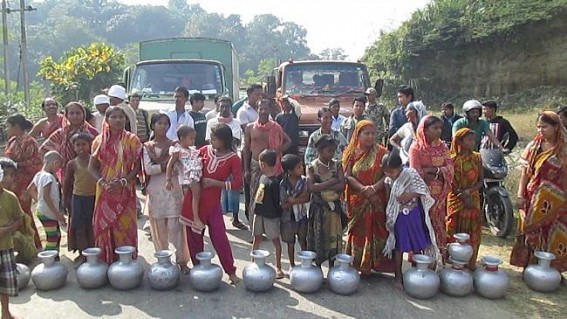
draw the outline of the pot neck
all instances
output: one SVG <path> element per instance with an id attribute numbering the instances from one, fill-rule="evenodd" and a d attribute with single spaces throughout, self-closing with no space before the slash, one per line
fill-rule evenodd
<path id="1" fill-rule="evenodd" d="M 99 262 L 98 257 L 98 255 L 92 254 L 94 255 L 90 255 L 86 256 L 86 260 L 88 264 L 97 264 Z"/>
<path id="2" fill-rule="evenodd" d="M 54 256 L 39 257 L 41 258 L 41 260 L 45 266 L 50 266 L 54 265 L 55 261 L 55 259 L 56 255 Z"/>
<path id="3" fill-rule="evenodd" d="M 311 258 L 302 258 L 301 261 L 301 266 L 304 267 L 311 267 L 312 265 L 312 263 L 313 259 Z"/>
<path id="4" fill-rule="evenodd" d="M 132 261 L 132 254 L 130 253 L 120 253 L 119 256 L 119 261 L 124 263 L 128 263 Z"/>
<path id="5" fill-rule="evenodd" d="M 492 265 L 485 265 L 484 269 L 489 272 L 498 272 L 499 269 L 498 266 Z"/>
<path id="6" fill-rule="evenodd" d="M 263 257 L 256 257 L 255 256 L 254 261 L 257 265 L 261 266 L 265 265 L 265 259 L 267 258 Z"/>
<path id="7" fill-rule="evenodd" d="M 161 257 L 157 257 L 158 263 L 159 264 L 169 264 L 170 262 L 170 256 L 159 256 Z"/>
<path id="8" fill-rule="evenodd" d="M 428 265 L 428 263 L 424 263 L 416 262 L 416 268 L 419 270 L 424 270 L 422 271 L 428 270 L 429 263 Z"/>
<path id="9" fill-rule="evenodd" d="M 453 261 L 452 268 L 452 269 L 457 270 L 464 270 L 465 266 L 464 264 L 454 263 Z"/>
<path id="10" fill-rule="evenodd" d="M 550 267 L 551 263 L 551 260 L 545 259 L 541 259 L 541 257 L 538 261 L 538 265 L 542 267 Z"/>

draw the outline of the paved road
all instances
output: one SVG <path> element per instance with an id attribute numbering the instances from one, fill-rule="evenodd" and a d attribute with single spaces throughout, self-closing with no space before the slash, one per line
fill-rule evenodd
<path id="1" fill-rule="evenodd" d="M 443 318 L 449 319 L 460 318 L 517 318 L 506 306 L 507 300 L 487 300 L 474 295 L 464 298 L 453 298 L 440 294 L 432 300 L 425 301 L 413 299 L 401 292 L 392 288 L 392 277 L 379 275 L 363 281 L 357 293 L 351 296 L 341 296 L 333 294 L 325 287 L 315 294 L 301 295 L 290 289 L 289 279 L 279 280 L 270 292 L 260 294 L 247 291 L 242 283 L 232 287 L 228 284 L 226 275 L 220 290 L 209 293 L 200 293 L 192 290 L 185 275 L 178 288 L 172 291 L 161 292 L 151 290 L 146 280 L 139 288 L 126 292 L 116 291 L 109 287 L 92 291 L 82 290 L 77 284 L 72 264 L 73 254 L 66 253 L 61 259 L 70 270 L 66 286 L 57 291 L 45 292 L 36 291 L 32 284 L 17 297 L 12 299 L 12 308 L 14 315 L 27 319 L 112 317 L 119 318 L 284 318 Z M 247 241 L 249 235 L 248 231 L 236 230 L 230 224 L 230 218 L 224 217 L 235 256 L 239 277 L 244 266 L 248 264 L 250 245 Z M 144 231 L 139 230 L 139 249 L 146 268 L 157 260 L 153 256 L 153 247 Z M 263 248 L 273 251 L 271 244 L 265 243 Z M 205 250 L 213 249 L 208 241 Z M 288 267 L 287 261 L 284 257 L 284 267 Z M 213 262 L 219 263 L 216 257 Z"/>

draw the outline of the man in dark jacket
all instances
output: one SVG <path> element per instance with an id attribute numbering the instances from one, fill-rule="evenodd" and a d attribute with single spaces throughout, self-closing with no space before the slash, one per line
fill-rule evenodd
<path id="1" fill-rule="evenodd" d="M 494 134 L 502 144 L 505 149 L 512 150 L 516 145 L 518 141 L 518 136 L 516 132 L 508 120 L 504 119 L 502 116 L 498 116 L 497 113 L 498 107 L 496 101 L 486 101 L 482 103 L 483 107 L 483 112 L 484 116 L 490 124 L 491 129 Z M 491 145 L 489 141 L 483 141 L 483 148 L 491 148 Z"/>
<path id="2" fill-rule="evenodd" d="M 452 136 L 452 130 L 453 124 L 459 119 L 463 117 L 455 113 L 454 109 L 454 105 L 450 102 L 445 102 L 441 104 L 443 116 L 442 114 L 441 118 L 443 121 L 442 135 L 441 139 L 448 145 L 451 146 Z"/>

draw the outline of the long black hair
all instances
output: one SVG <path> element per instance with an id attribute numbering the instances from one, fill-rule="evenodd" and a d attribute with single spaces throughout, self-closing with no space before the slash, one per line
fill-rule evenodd
<path id="1" fill-rule="evenodd" d="M 211 135 L 213 135 L 217 138 L 222 141 L 224 145 L 227 150 L 235 151 L 233 145 L 233 140 L 232 129 L 227 125 L 223 123 L 220 123 L 215 126 L 211 128 Z"/>

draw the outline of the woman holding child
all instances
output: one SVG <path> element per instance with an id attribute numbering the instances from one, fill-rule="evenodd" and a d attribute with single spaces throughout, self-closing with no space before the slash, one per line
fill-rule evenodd
<path id="1" fill-rule="evenodd" d="M 167 250 L 170 242 L 175 246 L 176 262 L 184 272 L 188 272 L 189 251 L 188 251 L 184 227 L 179 223 L 179 219 L 183 198 L 183 194 L 177 178 L 172 179 L 173 186 L 171 190 L 166 190 L 166 168 L 170 157 L 168 150 L 172 146 L 173 142 L 167 138 L 166 134 L 170 126 L 170 120 L 167 114 L 159 113 L 152 116 L 150 126 L 154 134 L 153 138 L 144 144 L 143 153 L 143 166 L 145 173 L 148 177 L 147 192 L 147 201 L 145 207 L 146 212 L 149 217 L 152 240 L 156 251 L 161 250 Z"/>
<path id="2" fill-rule="evenodd" d="M 222 267 L 229 276 L 232 285 L 240 281 L 236 275 L 236 269 L 232 252 L 225 228 L 220 201 L 221 191 L 225 189 L 241 189 L 243 180 L 241 160 L 233 148 L 233 140 L 231 128 L 225 124 L 219 124 L 211 129 L 210 145 L 202 147 L 199 151 L 202 161 L 203 171 L 201 183 L 202 189 L 199 204 L 199 214 L 193 214 L 191 192 L 187 192 L 184 201 L 180 221 L 186 226 L 187 240 L 192 261 L 194 265 L 199 264 L 195 254 L 204 251 L 204 228 L 207 227 L 212 244 L 218 254 Z M 228 181 L 231 174 L 233 177 L 232 181 Z"/>
<path id="3" fill-rule="evenodd" d="M 343 155 L 343 165 L 347 184 L 345 192 L 348 221 L 346 253 L 354 256 L 354 266 L 364 275 L 370 275 L 372 269 L 387 272 L 394 272 L 395 266 L 394 261 L 383 256 L 382 252 L 389 234 L 385 224 L 386 220 L 385 210 L 388 200 L 384 180 L 385 176 L 382 167 L 382 158 L 388 151 L 382 146 L 375 143 L 375 128 L 373 122 L 366 120 L 361 120 L 357 125 L 350 142 Z"/>

